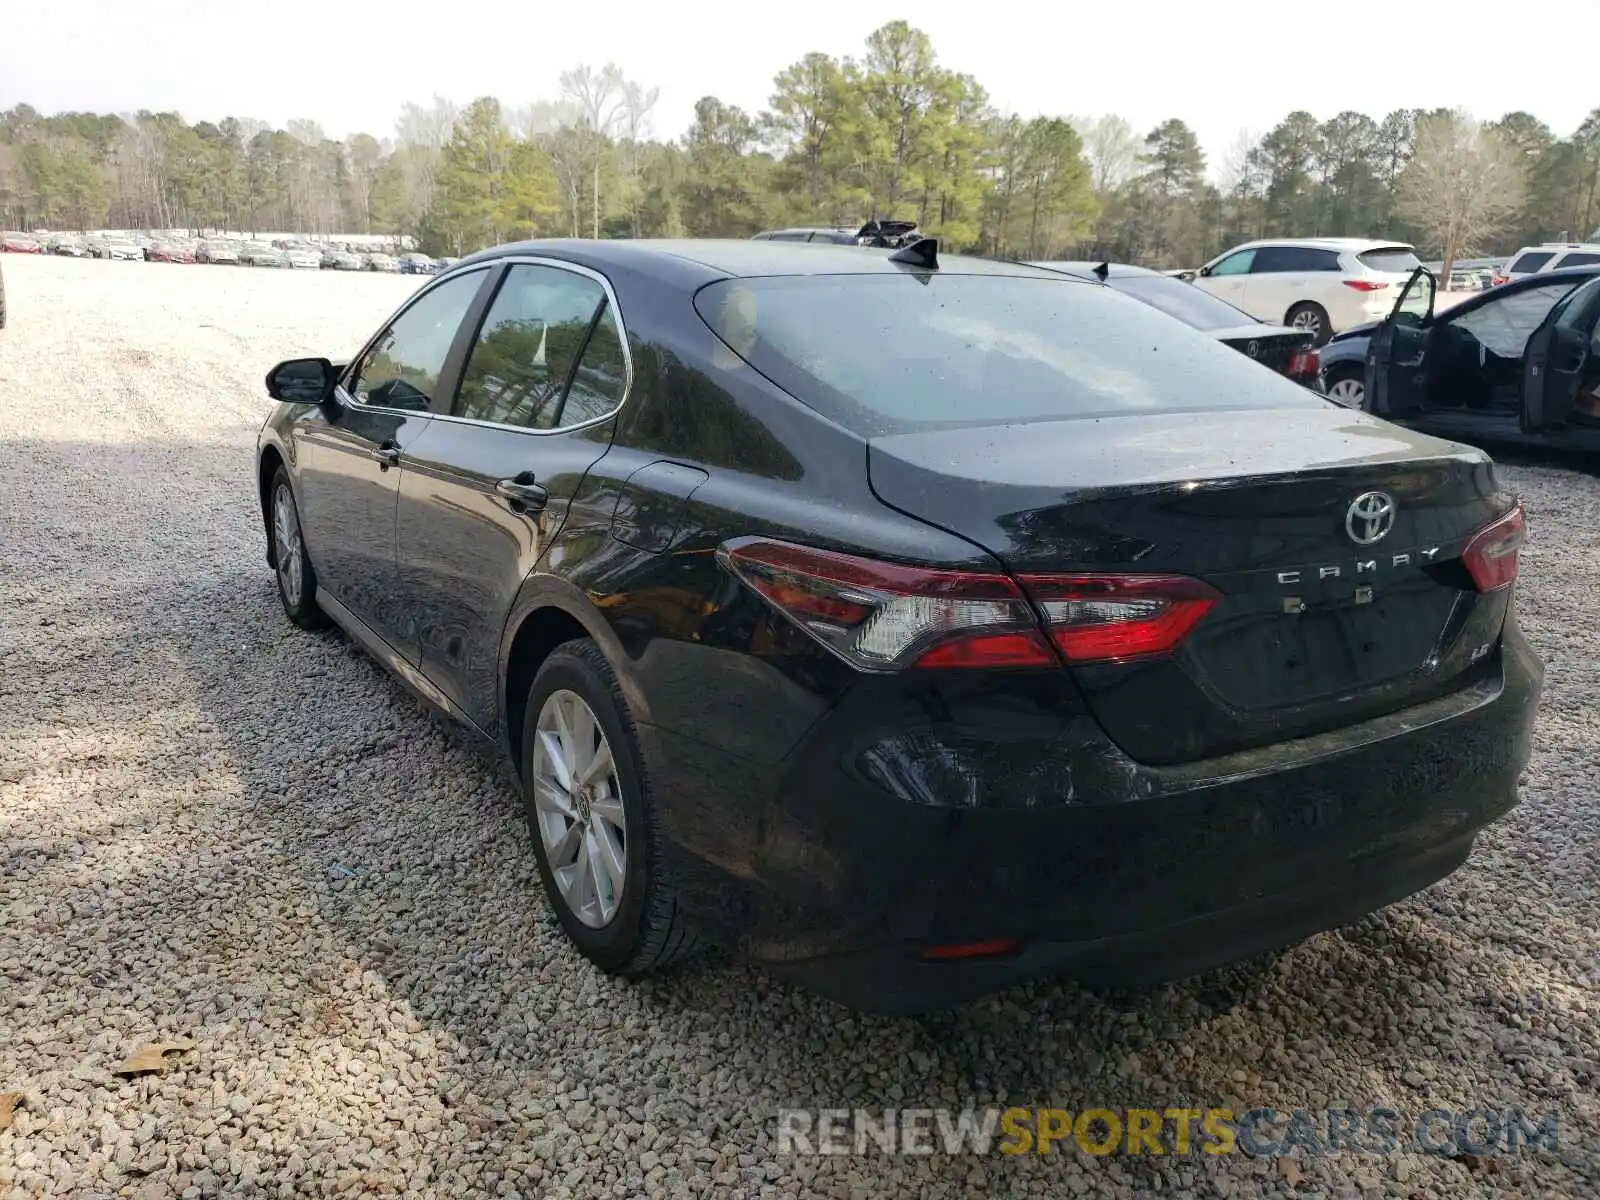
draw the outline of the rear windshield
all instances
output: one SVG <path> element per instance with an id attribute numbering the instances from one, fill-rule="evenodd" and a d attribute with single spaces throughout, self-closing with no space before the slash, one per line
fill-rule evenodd
<path id="1" fill-rule="evenodd" d="M 1553 252 L 1529 252 L 1518 257 L 1507 269 L 1507 273 L 1531 273 L 1536 272 L 1545 266 L 1553 257 Z"/>
<path id="2" fill-rule="evenodd" d="M 1402 274 L 1408 274 L 1421 265 L 1420 261 L 1412 250 L 1401 247 L 1368 250 L 1357 255 L 1358 260 L 1369 269 L 1380 272 Z"/>
<path id="3" fill-rule="evenodd" d="M 1066 278 L 898 273 L 891 275 L 786 276 L 721 281 L 701 289 L 694 301 L 703 319 L 739 356 L 802 402 L 864 437 L 933 428 L 1188 410 L 1317 407 L 1314 395 L 1228 348 L 1111 289 Z"/>
<path id="4" fill-rule="evenodd" d="M 1188 282 L 1164 276 L 1111 277 L 1108 284 L 1115 290 L 1123 292 L 1197 329 L 1208 331 L 1240 327 L 1257 323 L 1255 318 Z"/>

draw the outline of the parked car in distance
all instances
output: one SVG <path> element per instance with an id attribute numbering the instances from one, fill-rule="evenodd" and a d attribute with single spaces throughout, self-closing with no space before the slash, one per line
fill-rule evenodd
<path id="1" fill-rule="evenodd" d="M 134 242 L 125 238 L 107 238 L 100 243 L 96 250 L 96 256 L 111 261 L 142 261 L 144 257 L 142 249 Z"/>
<path id="2" fill-rule="evenodd" d="M 1600 449 L 1600 357 L 1590 343 L 1600 332 L 1600 266 L 1596 265 L 1527 275 L 1474 296 L 1437 314 L 1433 308 L 1437 279 L 1421 270 L 1386 320 L 1340 337 L 1323 350 L 1330 397 L 1421 430 L 1467 442 L 1516 443 L 1577 450 Z"/>
<path id="3" fill-rule="evenodd" d="M 361 271 L 366 267 L 362 256 L 350 251 L 338 251 L 324 261 L 324 265 L 334 270 Z"/>
<path id="4" fill-rule="evenodd" d="M 384 253 L 375 253 L 365 257 L 365 268 L 370 271 L 397 273 L 401 270 L 399 262 L 393 257 Z"/>
<path id="5" fill-rule="evenodd" d="M 0 236 L 0 251 L 14 253 L 27 253 L 34 254 L 41 253 L 42 247 L 38 240 L 29 235 L 17 232 L 7 232 Z"/>
<path id="6" fill-rule="evenodd" d="M 305 269 L 316 270 L 321 268 L 321 255 L 319 251 L 308 247 L 298 247 L 283 251 L 288 264 L 291 269 Z"/>
<path id="7" fill-rule="evenodd" d="M 1193 284 L 1264 321 L 1311 330 L 1315 345 L 1321 347 L 1335 332 L 1383 317 L 1419 262 L 1411 246 L 1391 241 L 1354 238 L 1311 238 L 1307 239 L 1264 239 L 1237 246 L 1200 267 Z"/>
<path id="8" fill-rule="evenodd" d="M 54 255 L 82 258 L 88 256 L 89 251 L 84 241 L 73 235 L 55 235 L 49 239 L 46 245 L 47 252 Z"/>
<path id="9" fill-rule="evenodd" d="M 240 265 L 240 251 L 237 243 L 227 239 L 213 239 L 201 243 L 197 249 L 197 261 L 217 265 Z"/>
<path id="10" fill-rule="evenodd" d="M 446 270 L 456 265 L 460 260 L 455 257 L 442 257 L 436 260 L 436 273 Z"/>
<path id="11" fill-rule="evenodd" d="M 404 274 L 431 274 L 435 269 L 434 260 L 428 255 L 416 252 L 410 252 L 401 256 L 398 260 L 400 272 Z"/>
<path id="12" fill-rule="evenodd" d="M 517 771 L 545 893 L 566 935 L 598 967 L 630 978 L 654 972 L 709 940 L 852 1005 L 894 1013 L 940 1007 L 1047 974 L 1123 983 L 1183 976 L 1359 918 L 1456 870 L 1482 827 L 1515 805 L 1543 676 L 1511 606 L 1524 516 L 1483 453 L 1337 408 L 1168 316 L 1086 281 L 1020 264 L 941 256 L 927 243 L 892 251 L 752 241 L 560 240 L 482 251 L 424 284 L 347 363 L 301 358 L 272 368 L 256 466 L 266 552 L 289 621 L 310 628 L 331 619 L 435 708 L 501 745 Z"/>
<path id="13" fill-rule="evenodd" d="M 194 263 L 196 259 L 196 251 L 192 245 L 174 241 L 156 241 L 143 250 L 146 261 L 173 263 Z"/>
<path id="14" fill-rule="evenodd" d="M 1524 247 L 1508 259 L 1506 264 L 1492 275 L 1494 285 L 1498 286 L 1539 272 L 1600 264 L 1600 244 L 1563 242 Z"/>
<path id="15" fill-rule="evenodd" d="M 246 243 L 238 252 L 241 265 L 253 267 L 287 268 L 289 264 L 286 253 L 267 243 L 257 241 Z"/>
<path id="16" fill-rule="evenodd" d="M 917 223 L 909 221 L 878 221 L 874 220 L 854 229 L 846 227 L 801 227 L 764 231 L 753 236 L 752 240 L 870 246 L 881 248 L 896 248 L 919 236 Z"/>
<path id="17" fill-rule="evenodd" d="M 1292 380 L 1317 391 L 1322 389 L 1321 363 L 1310 330 L 1268 324 L 1170 274 L 1132 265 L 1078 261 L 1039 261 L 1030 265 L 1064 272 L 1108 286 L 1184 322 Z"/>

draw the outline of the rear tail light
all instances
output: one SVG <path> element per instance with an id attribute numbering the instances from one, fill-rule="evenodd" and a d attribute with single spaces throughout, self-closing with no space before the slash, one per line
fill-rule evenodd
<path id="1" fill-rule="evenodd" d="M 1362 279 L 1345 279 L 1341 281 L 1347 287 L 1360 292 L 1375 292 L 1383 290 L 1389 287 L 1389 283 Z"/>
<path id="2" fill-rule="evenodd" d="M 1311 349 L 1302 349 L 1294 352 L 1289 362 L 1287 374 L 1294 377 L 1309 377 L 1318 375 L 1321 370 L 1321 362 L 1319 350 Z"/>
<path id="3" fill-rule="evenodd" d="M 938 945 L 925 949 L 921 956 L 925 961 L 957 961 L 1012 956 L 1021 945 L 1017 938 L 996 938 L 977 942 Z"/>
<path id="4" fill-rule="evenodd" d="M 1488 593 L 1508 587 L 1515 581 L 1518 573 L 1519 548 L 1525 543 L 1527 535 L 1524 511 L 1519 503 L 1509 512 L 1476 533 L 1463 551 L 1462 559 L 1478 591 Z"/>
<path id="5" fill-rule="evenodd" d="M 790 621 L 857 669 L 882 672 L 909 668 L 990 668 L 1054 666 L 1059 654 L 1074 663 L 1117 661 L 1170 653 L 1216 603 L 1216 593 L 1198 581 L 1180 577 L 1107 575 L 1023 576 L 1030 598 L 1009 575 L 904 566 L 762 538 L 731 541 L 718 552 L 722 564 Z"/>

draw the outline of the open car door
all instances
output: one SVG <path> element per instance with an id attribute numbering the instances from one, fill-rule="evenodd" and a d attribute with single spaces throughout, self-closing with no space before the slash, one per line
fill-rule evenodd
<path id="1" fill-rule="evenodd" d="M 1369 411 L 1384 417 L 1403 417 L 1417 412 L 1425 393 L 1424 362 L 1427 339 L 1431 330 L 1437 286 L 1436 277 L 1424 267 L 1417 267 L 1407 282 L 1389 315 L 1377 328 L 1369 340 L 1366 360 L 1365 391 Z"/>
<path id="2" fill-rule="evenodd" d="M 1600 319 L 1600 278 L 1573 289 L 1549 314 L 1529 339 L 1524 354 L 1521 394 L 1521 427 L 1528 432 L 1562 428 L 1570 420 L 1583 392 L 1600 386 L 1600 361 L 1595 354 L 1594 340 Z"/>

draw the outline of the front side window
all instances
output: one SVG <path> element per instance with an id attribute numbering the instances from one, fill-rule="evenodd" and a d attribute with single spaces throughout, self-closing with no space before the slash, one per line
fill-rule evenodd
<path id="1" fill-rule="evenodd" d="M 601 284 L 586 275 L 552 266 L 519 264 L 511 266 L 490 308 L 464 370 L 454 412 L 468 419 L 546 430 L 583 421 L 602 398 L 604 369 L 579 384 L 573 369 L 591 332 L 605 328 L 620 350 L 614 319 L 606 320 L 607 295 Z M 570 380 L 580 397 L 571 415 L 562 415 Z M 612 401 L 604 403 L 607 410 L 617 405 Z M 597 350 L 597 363 L 605 353 Z"/>
<path id="2" fill-rule="evenodd" d="M 1250 272 L 1257 250 L 1249 249 L 1231 255 L 1218 262 L 1210 271 L 1211 276 L 1223 276 L 1242 275 Z"/>
<path id="3" fill-rule="evenodd" d="M 349 391 L 361 403 L 409 411 L 426 412 L 434 399 L 445 362 L 461 324 L 484 278 L 482 271 L 475 271 L 446 281 L 423 294 L 398 317 L 365 354 L 355 370 Z"/>

